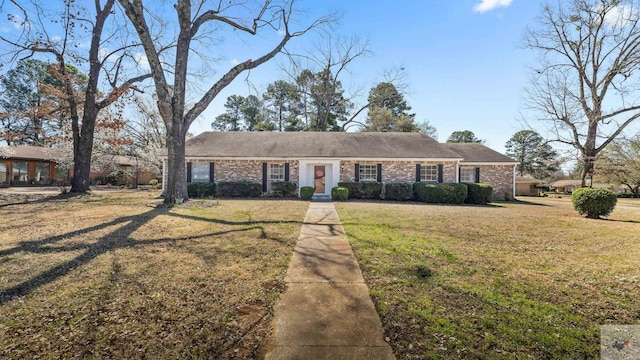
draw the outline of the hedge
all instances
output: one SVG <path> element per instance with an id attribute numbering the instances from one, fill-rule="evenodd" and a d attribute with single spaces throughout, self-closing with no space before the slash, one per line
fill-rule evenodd
<path id="1" fill-rule="evenodd" d="M 409 183 L 386 183 L 385 186 L 385 199 L 389 200 L 402 201 L 407 201 L 412 199 L 413 195 L 413 184 Z"/>
<path id="2" fill-rule="evenodd" d="M 343 187 L 348 189 L 348 193 L 349 199 L 360 199 L 364 196 L 363 195 L 362 183 L 358 182 L 339 182 L 337 187 Z"/>
<path id="3" fill-rule="evenodd" d="M 348 189 L 349 198 L 358 199 L 380 199 L 382 191 L 382 183 L 374 182 L 340 182 L 337 187 L 343 187 Z"/>
<path id="4" fill-rule="evenodd" d="M 332 200 L 337 201 L 345 201 L 348 199 L 349 195 L 349 191 L 347 188 L 343 187 L 332 187 L 331 192 Z"/>
<path id="5" fill-rule="evenodd" d="M 300 190 L 300 195 L 301 199 L 306 200 L 311 200 L 315 191 L 315 188 L 310 186 L 302 186 Z"/>
<path id="6" fill-rule="evenodd" d="M 458 183 L 454 184 L 444 184 L 440 183 L 436 184 L 424 183 L 414 183 L 414 189 L 415 195 L 417 200 L 422 202 L 429 203 L 454 204 L 463 204 L 467 196 L 467 185 Z"/>
<path id="7" fill-rule="evenodd" d="M 617 200 L 616 192 L 606 189 L 584 188 L 579 188 L 574 190 L 572 196 L 572 201 L 575 211 L 576 209 L 580 215 L 585 215 L 589 218 L 597 219 L 601 216 L 606 216 L 610 214 L 616 206 Z"/>
<path id="8" fill-rule="evenodd" d="M 216 184 L 207 182 L 205 183 L 191 183 L 187 185 L 188 196 L 191 198 L 205 198 L 214 197 L 216 190 Z"/>
<path id="9" fill-rule="evenodd" d="M 238 182 L 219 182 L 217 185 L 217 190 L 216 194 L 220 197 L 259 197 L 262 193 L 262 185 L 258 183 L 246 181 L 240 181 Z"/>
<path id="10" fill-rule="evenodd" d="M 272 195 L 276 197 L 295 197 L 297 194 L 297 184 L 286 181 L 276 181 L 271 184 Z"/>
<path id="11" fill-rule="evenodd" d="M 492 198 L 493 190 L 492 186 L 488 184 L 468 183 L 464 183 L 467 187 L 468 193 L 466 198 L 464 202 L 468 204 L 474 204 L 485 205 L 490 202 Z"/>

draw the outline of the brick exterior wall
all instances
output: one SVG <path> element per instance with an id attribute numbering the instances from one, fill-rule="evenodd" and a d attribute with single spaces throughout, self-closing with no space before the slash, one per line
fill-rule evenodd
<path id="1" fill-rule="evenodd" d="M 461 168 L 466 167 L 476 168 L 475 167 L 480 168 L 480 182 L 483 183 L 490 184 L 493 188 L 493 200 L 509 200 L 513 198 L 513 165 L 488 165 L 470 166 L 462 165 Z"/>
<path id="2" fill-rule="evenodd" d="M 252 160 L 214 160 L 215 165 L 214 170 L 214 182 L 227 181 L 250 181 L 260 183 L 262 183 L 262 166 L 263 162 L 284 164 L 285 162 L 289 162 L 289 178 L 291 182 L 297 183 L 299 179 L 299 164 L 297 160 L 285 161 L 274 161 Z M 189 162 L 212 162 L 211 160 L 201 161 L 194 161 L 186 160 Z"/>
<path id="3" fill-rule="evenodd" d="M 427 165 L 434 165 L 443 164 L 443 183 L 456 183 L 456 162 L 427 162 L 405 161 L 384 161 L 378 162 L 350 160 L 340 162 L 340 182 L 351 182 L 355 180 L 355 164 L 382 164 L 382 183 L 397 182 L 404 182 L 411 183 L 415 182 L 416 164 Z M 237 181 L 248 180 L 262 184 L 262 163 L 285 163 L 285 161 L 239 160 L 215 160 L 215 181 Z M 490 184 L 493 188 L 493 200 L 507 200 L 513 198 L 513 165 L 484 165 L 476 166 L 464 165 L 460 167 L 480 168 L 480 182 Z M 291 160 L 289 164 L 290 181 L 295 183 L 299 182 L 299 161 Z M 212 162 L 209 160 L 201 162 Z"/>
<path id="4" fill-rule="evenodd" d="M 355 181 L 355 163 L 370 165 L 382 164 L 382 183 L 393 182 L 399 182 L 414 183 L 416 176 L 416 164 L 427 165 L 434 165 L 443 164 L 443 182 L 448 183 L 456 182 L 456 162 L 445 162 L 441 163 L 437 162 L 396 161 L 383 161 L 379 162 L 363 161 L 341 161 L 340 166 L 340 182 L 351 182 Z"/>

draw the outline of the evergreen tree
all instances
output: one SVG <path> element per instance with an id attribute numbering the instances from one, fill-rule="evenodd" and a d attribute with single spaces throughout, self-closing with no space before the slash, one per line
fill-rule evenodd
<path id="1" fill-rule="evenodd" d="M 521 176 L 528 174 L 540 179 L 546 178 L 559 169 L 557 158 L 558 154 L 554 151 L 550 145 L 545 143 L 543 138 L 537 132 L 530 130 L 523 130 L 514 134 L 505 146 L 506 150 L 506 155 L 518 161 L 516 169 L 518 174 Z"/>
<path id="2" fill-rule="evenodd" d="M 384 131 L 407 132 L 417 132 L 420 130 L 414 120 L 415 114 L 407 112 L 412 109 L 406 102 L 403 96 L 392 83 L 387 82 L 383 82 L 370 90 L 368 100 L 369 108 L 364 131 L 373 131 L 377 132 Z"/>
<path id="3" fill-rule="evenodd" d="M 454 131 L 449 137 L 446 142 L 449 143 L 484 143 L 485 141 L 477 138 L 473 132 L 468 130 L 461 131 Z"/>

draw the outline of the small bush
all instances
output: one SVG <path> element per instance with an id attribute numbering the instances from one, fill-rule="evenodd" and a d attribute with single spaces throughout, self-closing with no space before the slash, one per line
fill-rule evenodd
<path id="1" fill-rule="evenodd" d="M 297 190 L 297 184 L 286 181 L 279 181 L 271 183 L 272 189 L 272 195 L 276 197 L 295 197 Z"/>
<path id="2" fill-rule="evenodd" d="M 381 198 L 382 188 L 382 183 L 374 182 L 362 182 L 362 193 L 363 191 L 362 199 L 379 199 Z"/>
<path id="3" fill-rule="evenodd" d="M 343 187 L 348 189 L 349 197 L 351 199 L 362 199 L 364 195 L 363 192 L 362 183 L 358 182 L 339 182 L 337 187 Z"/>
<path id="4" fill-rule="evenodd" d="M 413 184 L 409 183 L 386 183 L 385 186 L 385 199 L 390 200 L 400 201 L 404 201 L 411 200 L 413 193 Z"/>
<path id="5" fill-rule="evenodd" d="M 640 198 L 640 194 L 636 194 L 625 192 L 621 193 L 618 193 L 617 196 L 619 198 Z"/>
<path id="6" fill-rule="evenodd" d="M 467 196 L 464 202 L 468 204 L 472 204 L 485 205 L 491 201 L 493 192 L 492 186 L 488 184 L 466 183 L 467 189 Z"/>
<path id="7" fill-rule="evenodd" d="M 188 195 L 191 198 L 206 198 L 213 197 L 215 193 L 216 189 L 215 183 L 191 183 L 187 185 Z"/>
<path id="8" fill-rule="evenodd" d="M 151 189 L 157 189 L 159 184 L 159 183 L 158 179 L 152 179 L 149 181 L 149 185 Z"/>
<path id="9" fill-rule="evenodd" d="M 617 202 L 616 192 L 606 189 L 583 188 L 579 188 L 574 190 L 572 196 L 572 202 L 575 209 L 580 215 L 585 215 L 589 218 L 597 219 L 601 216 L 608 216 L 613 210 Z"/>
<path id="10" fill-rule="evenodd" d="M 429 203 L 454 204 L 463 204 L 467 196 L 467 186 L 464 184 L 440 184 L 418 183 L 414 183 L 414 192 L 417 200 L 422 202 Z"/>
<path id="11" fill-rule="evenodd" d="M 130 172 L 123 170 L 115 170 L 113 171 L 107 175 L 106 179 L 107 183 L 114 186 L 118 186 L 120 182 L 126 182 L 126 179 L 132 176 Z"/>
<path id="12" fill-rule="evenodd" d="M 337 201 L 345 201 L 347 200 L 349 196 L 349 192 L 348 188 L 344 187 L 332 187 L 331 192 L 332 200 Z"/>
<path id="13" fill-rule="evenodd" d="M 315 188 L 310 186 L 304 186 L 300 188 L 300 196 L 302 200 L 311 200 L 314 194 L 315 190 Z"/>
<path id="14" fill-rule="evenodd" d="M 217 186 L 217 190 L 216 194 L 220 197 L 259 197 L 262 193 L 262 185 L 258 183 L 246 181 L 240 181 L 238 182 L 219 182 Z"/>

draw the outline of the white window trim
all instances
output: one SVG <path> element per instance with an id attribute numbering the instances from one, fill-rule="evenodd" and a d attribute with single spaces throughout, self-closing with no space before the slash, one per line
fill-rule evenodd
<path id="1" fill-rule="evenodd" d="M 377 164 L 360 164 L 359 167 L 359 181 L 362 182 L 377 182 L 378 172 L 378 168 Z M 367 167 L 368 168 L 372 167 L 374 171 L 369 171 L 369 175 L 373 174 L 373 178 L 367 177 L 368 178 L 363 178 L 363 167 Z"/>
<path id="2" fill-rule="evenodd" d="M 200 162 L 193 162 L 191 166 L 191 182 L 194 183 L 203 183 L 210 182 L 210 163 Z M 196 167 L 201 167 L 205 170 L 204 175 L 202 178 L 198 178 L 196 172 Z M 202 172 L 202 169 L 198 170 Z"/>
<path id="3" fill-rule="evenodd" d="M 438 181 L 438 165 L 428 164 L 424 164 L 420 166 L 420 181 L 422 182 L 433 183 L 437 183 Z M 426 179 L 426 168 L 435 168 L 435 179 Z"/>
<path id="4" fill-rule="evenodd" d="M 475 168 L 473 167 L 461 167 L 460 170 L 460 182 L 463 183 L 475 183 Z M 464 177 L 467 176 L 469 171 L 471 175 L 471 179 L 469 180 L 468 180 Z"/>
<path id="5" fill-rule="evenodd" d="M 272 183 L 280 181 L 285 181 L 285 163 L 269 163 L 267 167 L 267 191 L 271 191 Z M 277 172 L 273 171 L 277 168 Z"/>

